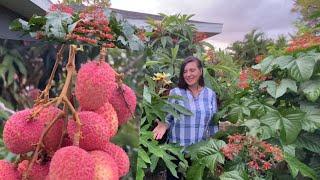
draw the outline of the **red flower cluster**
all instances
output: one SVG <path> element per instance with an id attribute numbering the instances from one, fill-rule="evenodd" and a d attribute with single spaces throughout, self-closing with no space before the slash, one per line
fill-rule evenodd
<path id="1" fill-rule="evenodd" d="M 301 36 L 295 38 L 289 43 L 289 47 L 286 48 L 285 51 L 290 53 L 292 52 L 304 50 L 314 47 L 319 46 L 320 44 L 320 36 L 316 36 L 312 34 L 308 33 L 306 33 Z"/>
<path id="2" fill-rule="evenodd" d="M 249 169 L 263 172 L 263 171 L 271 169 L 272 165 L 283 160 L 283 155 L 281 149 L 268 143 L 264 141 L 260 141 L 255 138 L 251 136 L 247 136 L 236 134 L 228 137 L 228 144 L 224 146 L 221 150 L 225 157 L 230 160 L 234 160 L 235 156 L 240 156 L 248 165 Z"/>
<path id="3" fill-rule="evenodd" d="M 248 71 L 247 69 L 243 69 L 243 71 L 242 69 L 240 73 L 238 87 L 242 89 L 244 89 L 249 88 L 248 75 Z"/>
<path id="4" fill-rule="evenodd" d="M 194 43 L 200 42 L 201 41 L 209 37 L 208 36 L 205 32 L 196 32 L 195 35 L 194 39 Z"/>
<path id="5" fill-rule="evenodd" d="M 240 73 L 238 87 L 242 89 L 245 89 L 250 87 L 249 82 L 251 81 L 249 80 L 256 81 L 262 81 L 266 80 L 267 77 L 262 74 L 261 71 L 253 69 L 254 68 L 244 68 L 246 69 L 242 69 Z"/>
<path id="6" fill-rule="evenodd" d="M 114 44 L 112 42 L 114 38 L 112 34 L 111 35 L 111 30 L 109 26 L 109 21 L 108 21 L 103 9 L 99 7 L 92 7 L 94 8 L 87 9 L 82 12 L 79 14 L 80 20 L 77 24 L 73 31 L 68 37 L 68 39 L 82 42 L 92 44 L 98 44 L 98 43 L 103 46 L 109 48 L 114 47 Z"/>
<path id="7" fill-rule="evenodd" d="M 66 5 L 62 4 L 52 4 L 49 9 L 49 11 L 58 11 L 70 14 L 73 14 L 73 8 L 70 7 Z"/>

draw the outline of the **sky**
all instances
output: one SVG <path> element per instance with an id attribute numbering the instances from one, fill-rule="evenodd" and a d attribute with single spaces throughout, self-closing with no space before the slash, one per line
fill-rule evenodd
<path id="1" fill-rule="evenodd" d="M 296 30 L 293 24 L 298 17 L 298 15 L 290 11 L 293 5 L 293 0 L 182 0 L 120 0 L 111 0 L 111 7 L 114 8 L 154 14 L 162 13 L 171 14 L 175 14 L 179 13 L 184 14 L 195 14 L 192 19 L 202 21 L 217 23 L 222 23 L 223 25 L 222 33 L 214 36 L 207 40 L 215 46 L 215 47 L 223 49 L 232 43 L 238 40 L 243 40 L 245 34 L 255 28 L 266 33 L 266 37 L 275 38 L 282 34 L 288 36 L 290 32 L 292 35 Z"/>
<path id="2" fill-rule="evenodd" d="M 163 13 L 168 14 L 175 14 L 179 13 L 184 14 L 195 14 L 192 19 L 195 20 L 217 23 L 222 23 L 223 25 L 222 33 L 214 36 L 208 39 L 208 42 L 212 43 L 215 47 L 224 49 L 233 42 L 239 40 L 243 40 L 245 34 L 255 28 L 265 33 L 268 38 L 276 38 L 281 34 L 287 36 L 295 32 L 294 22 L 298 17 L 298 15 L 291 12 L 291 9 L 293 5 L 293 0 L 111 0 L 111 7 L 113 8 L 153 14 Z"/>

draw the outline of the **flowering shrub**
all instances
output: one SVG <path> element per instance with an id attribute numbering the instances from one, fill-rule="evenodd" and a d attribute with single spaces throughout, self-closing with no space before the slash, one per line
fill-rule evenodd
<path id="1" fill-rule="evenodd" d="M 306 33 L 301 36 L 299 36 L 295 38 L 290 42 L 288 47 L 286 48 L 286 52 L 291 53 L 293 52 L 307 50 L 318 47 L 320 44 L 320 37 L 312 34 L 310 33 Z"/>
<path id="2" fill-rule="evenodd" d="M 268 143 L 264 141 L 260 141 L 255 138 L 251 136 L 247 136 L 236 134 L 228 137 L 228 144 L 222 147 L 221 150 L 225 157 L 231 161 L 232 161 L 236 158 L 241 158 L 242 162 L 245 162 L 250 175 L 257 175 L 261 176 L 266 171 L 270 169 L 274 166 L 279 162 L 283 160 L 283 154 L 281 149 Z"/>
<path id="3" fill-rule="evenodd" d="M 266 76 L 263 75 L 260 70 L 256 70 L 252 68 L 245 68 L 240 71 L 238 87 L 241 89 L 246 89 L 250 87 L 250 83 L 254 83 L 266 80 Z"/>

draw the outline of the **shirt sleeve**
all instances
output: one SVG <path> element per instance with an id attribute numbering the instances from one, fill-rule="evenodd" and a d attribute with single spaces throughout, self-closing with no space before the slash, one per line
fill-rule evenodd
<path id="1" fill-rule="evenodd" d="M 174 120 L 174 118 L 172 114 L 168 113 L 165 118 L 165 122 L 168 124 L 169 128 L 170 128 Z M 169 98 L 168 101 L 168 103 L 172 103 L 170 104 L 174 103 L 174 99 L 173 98 Z M 170 96 L 175 95 L 175 94 L 173 90 L 174 89 L 170 90 L 169 95 Z"/>

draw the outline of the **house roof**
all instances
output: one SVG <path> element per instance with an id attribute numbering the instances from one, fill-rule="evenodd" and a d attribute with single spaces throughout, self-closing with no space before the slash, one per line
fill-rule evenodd
<path id="1" fill-rule="evenodd" d="M 146 26 L 147 24 L 146 22 L 147 18 L 151 18 L 157 20 L 162 20 L 163 17 L 159 15 L 145 13 L 137 12 L 130 11 L 117 9 L 111 8 L 111 10 L 122 15 L 123 18 L 127 19 L 130 23 L 135 25 L 138 26 Z M 194 24 L 199 32 L 204 32 L 208 34 L 209 36 L 213 36 L 222 32 L 223 23 L 215 23 L 199 21 L 191 20 L 189 22 Z"/>
<path id="2" fill-rule="evenodd" d="M 22 33 L 9 30 L 9 26 L 12 21 L 18 18 L 27 19 L 31 18 L 33 14 L 44 15 L 45 15 L 48 5 L 47 7 L 46 3 L 52 3 L 48 0 L 1 0 L 0 3 L 0 38 L 3 39 L 27 40 L 33 40 L 31 37 L 27 36 L 22 36 Z"/>
<path id="3" fill-rule="evenodd" d="M 52 3 L 50 0 L 0 0 L 0 27 L 5 27 L 7 28 L 0 28 L 0 38 L 15 39 L 25 39 L 20 37 L 18 32 L 12 32 L 8 29 L 10 22 L 17 18 L 27 19 L 31 18 L 33 14 L 41 15 L 45 15 L 45 14 L 49 9 Z M 162 20 L 162 16 L 158 15 L 131 11 L 110 8 L 115 12 L 120 14 L 124 18 L 128 20 L 128 22 L 138 27 L 147 26 L 146 19 L 147 21 L 148 17 L 156 20 Z M 222 23 L 216 23 L 190 20 L 190 22 L 194 24 L 199 32 L 205 32 L 209 37 L 221 33 L 223 25 Z"/>

